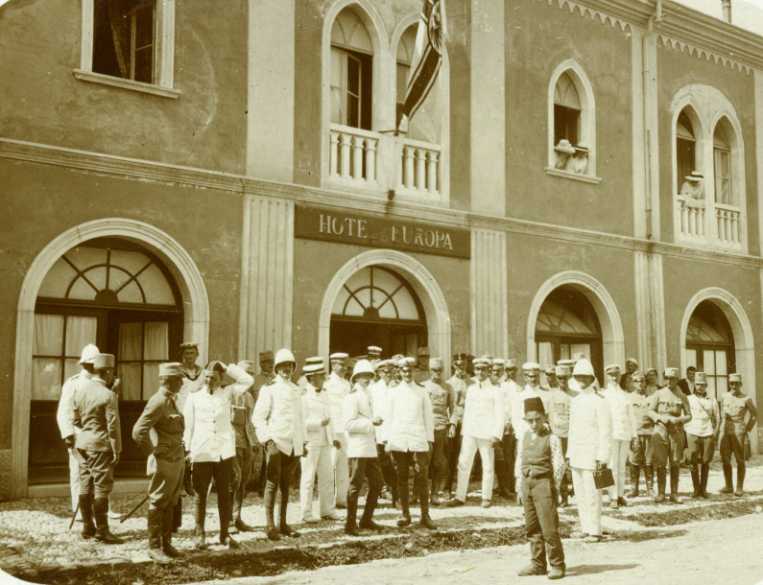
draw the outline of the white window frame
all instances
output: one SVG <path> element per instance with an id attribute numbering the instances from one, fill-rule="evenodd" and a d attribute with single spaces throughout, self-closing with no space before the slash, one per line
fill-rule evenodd
<path id="1" fill-rule="evenodd" d="M 547 104 L 547 161 L 546 174 L 591 183 L 600 183 L 602 179 L 597 174 L 596 105 L 593 87 L 583 67 L 574 59 L 568 59 L 558 64 L 551 74 L 548 87 Z M 585 174 L 577 174 L 564 170 L 556 169 L 555 136 L 554 112 L 556 87 L 561 76 L 567 73 L 575 85 L 581 104 L 578 143 L 588 148 L 588 166 Z"/>
<path id="2" fill-rule="evenodd" d="M 175 18 L 175 0 L 155 0 L 154 41 L 154 83 L 146 83 L 93 72 L 94 20 L 94 0 L 81 0 L 82 11 L 81 18 L 81 43 L 80 66 L 73 71 L 75 78 L 84 81 L 147 93 L 170 98 L 177 98 L 182 94 L 174 85 Z"/>

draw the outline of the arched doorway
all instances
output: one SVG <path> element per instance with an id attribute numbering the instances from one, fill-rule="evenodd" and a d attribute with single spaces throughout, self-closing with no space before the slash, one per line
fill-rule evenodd
<path id="1" fill-rule="evenodd" d="M 372 344 L 382 347 L 386 355 L 398 354 L 415 355 L 416 349 L 427 345 L 427 331 L 425 314 L 421 303 L 411 285 L 397 271 L 378 265 L 372 265 L 357 271 L 344 283 L 335 300 L 331 316 L 330 351 L 345 351 L 353 355 L 365 355 L 367 346 Z"/>
<path id="2" fill-rule="evenodd" d="M 345 285 L 357 272 L 371 266 L 389 269 L 405 281 L 413 292 L 420 303 L 426 325 L 426 340 L 432 356 L 440 356 L 443 360 L 446 370 L 450 367 L 451 344 L 451 319 L 449 309 L 443 292 L 437 281 L 428 269 L 414 257 L 398 251 L 387 249 L 377 249 L 366 251 L 352 258 L 337 270 L 327 286 L 322 301 L 319 318 L 319 355 L 326 355 L 330 354 L 331 326 L 335 304 Z M 386 356 L 390 354 L 389 348 L 382 346 Z"/>
<path id="3" fill-rule="evenodd" d="M 690 317 L 686 337 L 686 367 L 693 366 L 706 373 L 708 384 L 707 394 L 719 400 L 728 389 L 728 374 L 736 371 L 736 364 L 733 335 L 730 324 L 723 313 L 713 301 L 705 300 L 698 305 Z"/>
<path id="4" fill-rule="evenodd" d="M 139 477 L 145 473 L 145 457 L 131 440 L 130 432 L 146 401 L 156 390 L 158 363 L 174 357 L 182 336 L 183 322 L 182 299 L 179 289 L 165 264 L 148 248 L 125 238 L 95 238 L 68 250 L 54 263 L 40 285 L 34 312 L 34 334 L 32 350 L 32 380 L 29 422 L 35 432 L 29 435 L 28 477 L 30 485 L 64 482 L 68 475 L 68 466 L 56 423 L 56 409 L 63 382 L 79 370 L 78 359 L 82 347 L 88 343 L 96 343 L 101 351 L 116 354 L 117 374 L 121 381 L 118 391 L 123 450 L 116 477 Z"/>
<path id="5" fill-rule="evenodd" d="M 601 378 L 603 367 L 603 354 L 601 328 L 595 310 L 586 297 L 572 286 L 566 285 L 553 290 L 544 301 L 538 314 L 535 327 L 535 338 L 537 350 L 537 360 L 543 368 L 553 365 L 561 359 L 569 359 L 579 354 L 585 355 L 592 363 L 597 374 Z"/>

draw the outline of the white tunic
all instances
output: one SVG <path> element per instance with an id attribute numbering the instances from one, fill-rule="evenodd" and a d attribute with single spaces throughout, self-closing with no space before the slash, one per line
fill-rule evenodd
<path id="1" fill-rule="evenodd" d="M 375 427 L 376 443 L 383 444 L 388 438 L 390 423 L 390 416 L 389 414 L 390 402 L 393 391 L 382 378 L 372 383 L 369 387 L 369 391 L 373 415 L 375 417 L 380 417 L 384 422 L 380 425 Z"/>
<path id="2" fill-rule="evenodd" d="M 272 440 L 278 447 L 280 451 L 288 455 L 302 456 L 305 437 L 302 407 L 302 391 L 290 380 L 277 375 L 273 383 L 262 386 L 252 416 L 252 423 L 254 424 L 258 440 L 264 445 L 267 441 Z"/>
<path id="3" fill-rule="evenodd" d="M 429 450 L 429 443 L 434 441 L 434 422 L 431 402 L 427 391 L 421 386 L 413 382 L 402 381 L 395 389 L 390 399 L 390 406 L 389 410 L 390 420 L 388 442 L 390 451 L 413 452 L 425 452 Z"/>
<path id="4" fill-rule="evenodd" d="M 342 415 L 344 399 L 350 392 L 351 387 L 349 382 L 332 371 L 324 384 L 324 390 L 328 395 L 331 412 L 331 422 L 334 434 L 337 435 L 344 432 L 343 419 Z"/>
<path id="5" fill-rule="evenodd" d="M 330 409 L 329 400 L 325 390 L 317 393 L 314 386 L 307 382 L 305 393 L 302 398 L 303 415 L 305 426 L 305 434 L 307 443 L 309 447 L 331 446 L 334 440 L 334 436 L 331 422 L 324 426 L 320 422 L 325 418 L 330 418 Z"/>
<path id="6" fill-rule="evenodd" d="M 90 375 L 85 369 L 67 379 L 62 388 L 57 411 L 57 422 L 62 439 L 74 435 L 81 430 L 74 425 L 74 408 L 73 399 L 75 390 L 84 383 L 90 380 Z"/>
<path id="7" fill-rule="evenodd" d="M 377 458 L 376 443 L 370 399 L 368 392 L 357 384 L 344 399 L 342 412 L 344 422 L 343 427 L 347 437 L 347 458 Z"/>
<path id="8" fill-rule="evenodd" d="M 467 389 L 464 405 L 464 414 L 462 428 L 462 435 L 469 436 L 479 439 L 498 439 L 503 436 L 504 422 L 504 412 L 503 397 L 500 390 L 491 384 L 489 380 L 471 383 Z"/>
<path id="9" fill-rule="evenodd" d="M 633 402 L 631 396 L 619 386 L 609 386 L 601 392 L 606 400 L 610 410 L 611 420 L 611 427 L 612 437 L 614 440 L 627 441 L 631 440 L 636 434 L 633 424 L 634 415 L 632 409 Z"/>
<path id="10" fill-rule="evenodd" d="M 694 436 L 703 437 L 713 436 L 714 432 L 713 419 L 718 425 L 719 417 L 719 407 L 717 401 L 709 397 L 700 397 L 695 394 L 690 394 L 688 398 L 692 419 L 684 425 L 685 432 Z"/>
<path id="11" fill-rule="evenodd" d="M 605 399 L 594 391 L 592 386 L 588 386 L 572 399 L 570 405 L 570 419 L 567 457 L 569 458 L 571 467 L 586 470 L 595 470 L 597 461 L 608 465 L 610 459 L 611 425 L 609 408 Z"/>

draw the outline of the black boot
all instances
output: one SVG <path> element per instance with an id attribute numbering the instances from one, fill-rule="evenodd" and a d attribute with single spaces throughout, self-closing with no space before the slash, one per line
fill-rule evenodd
<path id="1" fill-rule="evenodd" d="M 275 490 L 272 486 L 266 485 L 264 492 L 264 504 L 266 516 L 266 534 L 268 539 L 273 541 L 280 540 L 280 534 L 278 530 L 275 526 L 274 519 L 275 497 Z"/>
<path id="2" fill-rule="evenodd" d="M 691 465 L 691 476 L 693 488 L 692 498 L 700 498 L 702 493 L 701 484 L 700 478 L 699 465 Z"/>
<path id="3" fill-rule="evenodd" d="M 658 494 L 655 498 L 655 503 L 660 503 L 664 502 L 665 498 L 666 478 L 666 473 L 667 471 L 665 467 L 659 467 L 656 469 L 657 481 L 657 486 Z"/>
<path id="4" fill-rule="evenodd" d="M 182 525 L 182 496 L 178 498 L 177 505 L 173 508 L 172 523 L 172 532 L 177 533 Z"/>
<path id="5" fill-rule="evenodd" d="M 164 511 L 149 508 L 147 518 L 148 532 L 149 554 L 150 558 L 158 562 L 166 563 L 172 560 L 163 550 L 163 533 Z"/>
<path id="6" fill-rule="evenodd" d="M 288 493 L 288 489 L 286 490 L 282 490 L 280 495 L 279 516 L 279 531 L 281 535 L 289 537 L 299 537 L 299 533 L 295 530 L 288 526 L 287 521 Z"/>
<path id="7" fill-rule="evenodd" d="M 644 472 L 646 487 L 646 493 L 647 497 L 652 497 L 654 490 L 654 468 L 650 465 L 644 466 Z"/>
<path id="8" fill-rule="evenodd" d="M 83 539 L 89 539 L 94 537 L 96 533 L 96 528 L 93 517 L 93 498 L 91 494 L 79 495 L 79 510 L 82 517 L 83 525 L 81 535 Z"/>
<path id="9" fill-rule="evenodd" d="M 669 498 L 672 503 L 682 503 L 678 495 L 678 489 L 680 473 L 680 465 L 670 465 L 670 496 Z"/>
<path id="10" fill-rule="evenodd" d="M 639 483 L 639 475 L 640 468 L 635 465 L 631 465 L 630 468 L 631 487 L 631 491 L 626 495 L 630 498 L 638 497 L 639 493 L 638 485 Z"/>
<path id="11" fill-rule="evenodd" d="M 205 537 L 206 499 L 201 497 L 199 493 L 196 493 L 195 500 L 195 527 L 194 531 L 195 541 L 195 548 L 198 550 L 203 550 L 207 548 Z"/>
<path id="12" fill-rule="evenodd" d="M 106 544 L 121 544 L 123 541 L 110 532 L 108 524 L 108 497 L 104 498 L 95 498 L 93 506 L 96 528 L 96 532 L 95 539 Z"/>
<path id="13" fill-rule="evenodd" d="M 744 494 L 744 482 L 746 470 L 746 465 L 743 461 L 737 464 L 737 487 L 735 493 L 734 491 L 735 496 L 740 497 Z"/>
<path id="14" fill-rule="evenodd" d="M 437 530 L 436 526 L 432 520 L 429 514 L 429 502 L 428 495 L 425 490 L 421 490 L 419 495 L 421 516 L 419 524 L 423 527 L 432 530 Z"/>
<path id="15" fill-rule="evenodd" d="M 725 494 L 731 494 L 734 492 L 732 476 L 732 468 L 731 464 L 727 464 L 723 463 L 723 470 L 725 485 L 720 491 L 720 493 Z"/>
<path id="16" fill-rule="evenodd" d="M 707 493 L 707 485 L 709 474 L 709 464 L 700 464 L 700 496 L 705 499 L 709 497 Z"/>
<path id="17" fill-rule="evenodd" d="M 176 507 L 169 507 L 164 510 L 162 518 L 162 533 L 161 546 L 164 553 L 171 558 L 176 558 L 181 556 L 181 554 L 172 544 L 172 535 L 175 528 L 176 511 Z"/>
<path id="18" fill-rule="evenodd" d="M 352 536 L 358 536 L 359 534 L 357 523 L 358 493 L 350 493 L 347 497 L 347 513 L 345 525 L 345 533 Z"/>

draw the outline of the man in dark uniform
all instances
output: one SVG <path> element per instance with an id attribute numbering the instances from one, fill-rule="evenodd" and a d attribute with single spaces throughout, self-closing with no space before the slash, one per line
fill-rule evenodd
<path id="1" fill-rule="evenodd" d="M 426 380 L 430 377 L 429 367 L 430 353 L 428 347 L 420 347 L 417 351 L 417 361 L 413 375 L 413 381 L 422 386 Z"/>
<path id="2" fill-rule="evenodd" d="M 239 532 L 253 531 L 252 527 L 243 521 L 241 513 L 251 472 L 255 469 L 259 470 L 262 460 L 262 449 L 256 438 L 256 434 L 251 419 L 255 403 L 249 388 L 233 391 L 232 398 L 233 417 L 232 422 L 236 437 L 236 454 L 233 464 L 232 497 L 233 505 L 232 509 L 234 525 Z M 238 367 L 250 375 L 254 375 L 254 363 L 248 359 L 238 363 Z M 255 451 L 259 456 L 255 458 Z"/>
<path id="3" fill-rule="evenodd" d="M 453 391 L 454 399 L 452 421 L 455 423 L 448 432 L 449 441 L 448 448 L 448 474 L 446 482 L 446 487 L 449 499 L 452 495 L 452 487 L 457 475 L 457 466 L 461 445 L 461 428 L 464 410 L 464 403 L 467 387 L 469 383 L 466 370 L 466 354 L 462 353 L 454 356 L 453 365 L 453 374 L 447 383 Z"/>
<path id="4" fill-rule="evenodd" d="M 181 555 L 170 543 L 174 526 L 174 509 L 181 496 L 185 467 L 185 454 L 183 444 L 184 420 L 176 402 L 178 393 L 183 384 L 183 373 L 180 362 L 159 364 L 159 378 L 160 388 L 147 402 L 141 415 L 132 428 L 132 437 L 141 449 L 149 453 L 149 470 L 153 472 L 149 486 L 148 532 L 149 536 L 149 557 L 163 563 Z"/>
<path id="5" fill-rule="evenodd" d="M 694 392 L 695 384 L 696 368 L 693 366 L 689 366 L 686 370 L 686 378 L 682 379 L 678 382 L 678 386 L 685 395 L 692 395 Z"/>
<path id="6" fill-rule="evenodd" d="M 107 544 L 118 544 L 123 541 L 110 533 L 108 522 L 108 499 L 113 487 L 113 472 L 121 453 L 121 437 L 116 394 L 109 389 L 114 377 L 115 356 L 111 354 L 98 354 L 92 359 L 94 374 L 88 382 L 77 387 L 73 396 L 74 424 L 83 430 L 75 438 L 68 437 L 67 447 L 75 446 L 80 464 L 80 505 L 83 521 L 82 538 L 94 538 Z"/>

